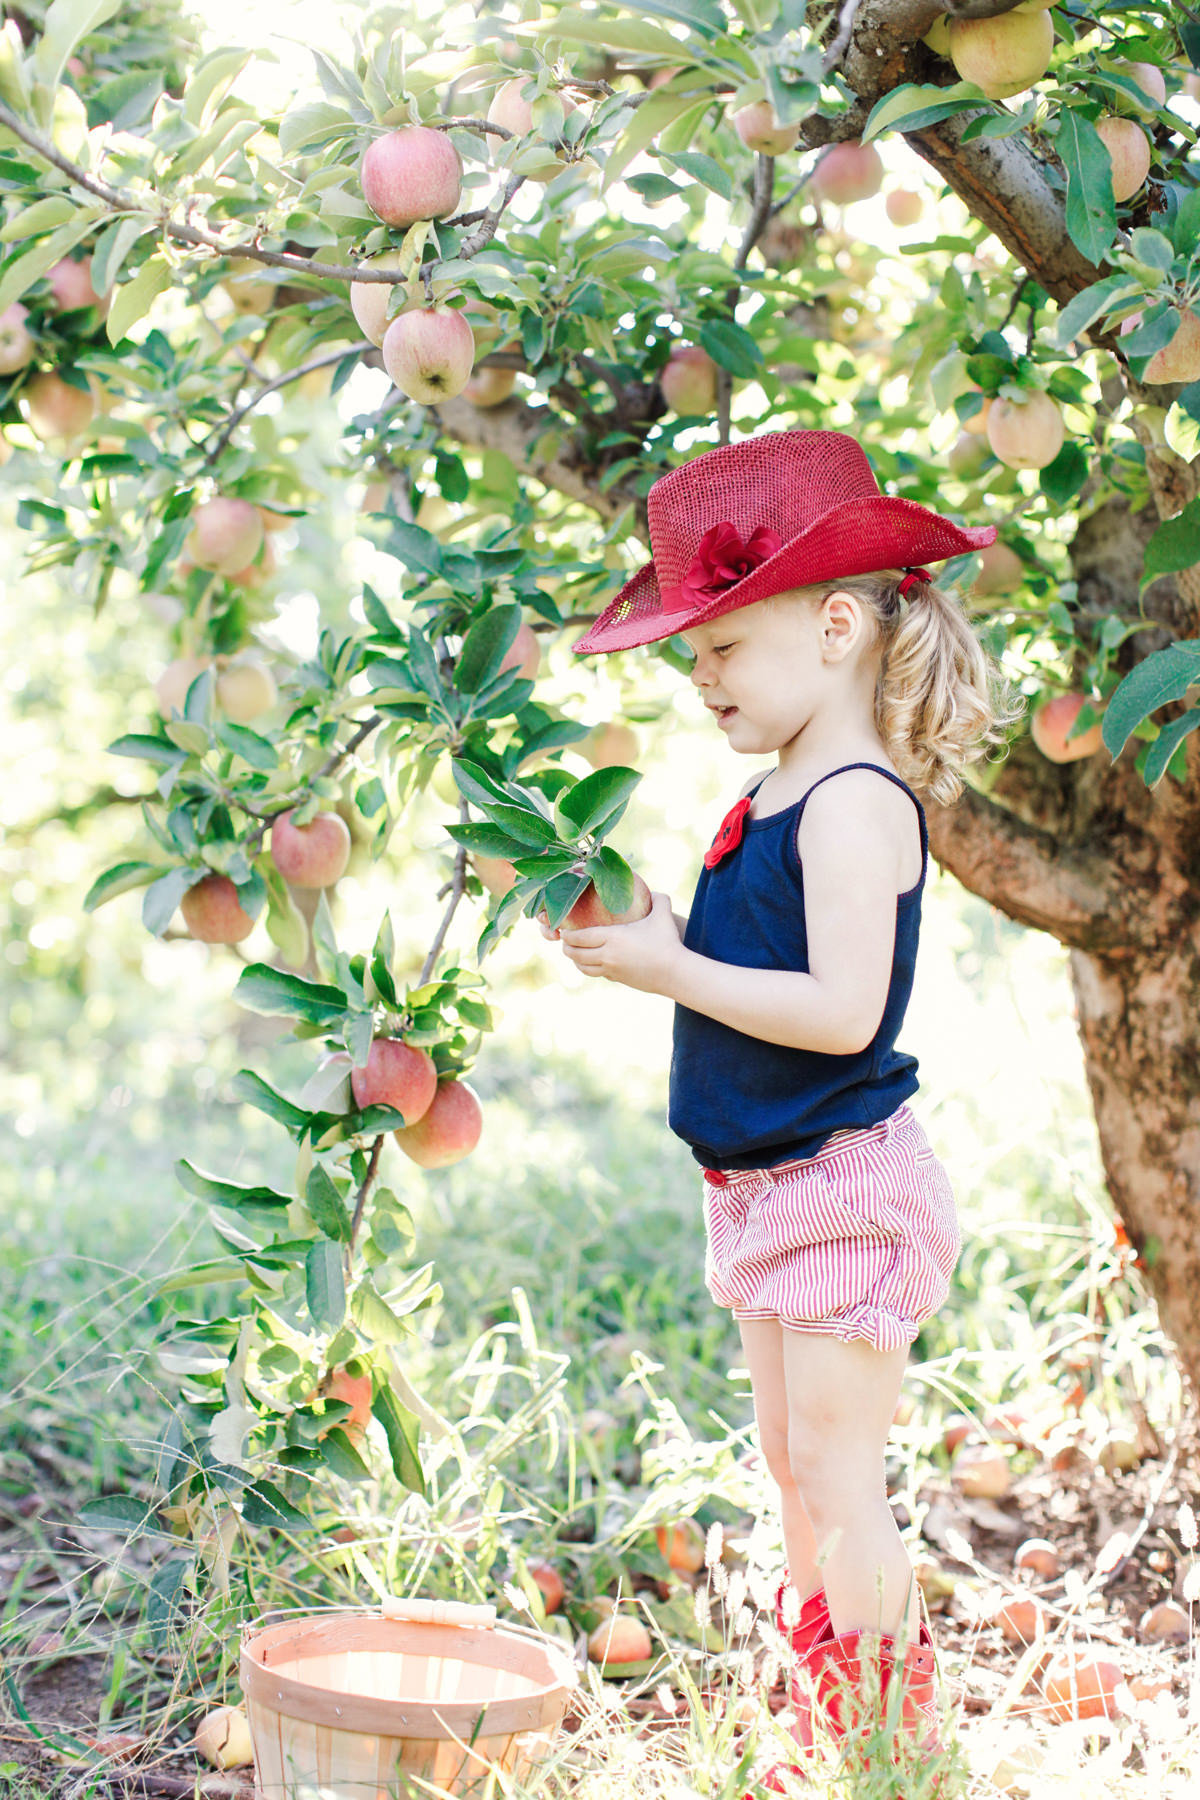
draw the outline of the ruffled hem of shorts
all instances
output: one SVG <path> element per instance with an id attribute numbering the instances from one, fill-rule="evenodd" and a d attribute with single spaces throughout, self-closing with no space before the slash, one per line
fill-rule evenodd
<path id="1" fill-rule="evenodd" d="M 782 1325 L 791 1329 L 808 1333 L 834 1336 L 844 1342 L 866 1341 L 882 1352 L 909 1346 L 919 1334 L 920 1324 L 863 1303 L 835 1317 L 818 1320 L 793 1319 L 771 1309 L 743 1310 L 735 1306 L 731 1309 L 737 1318 L 777 1318 Z"/>

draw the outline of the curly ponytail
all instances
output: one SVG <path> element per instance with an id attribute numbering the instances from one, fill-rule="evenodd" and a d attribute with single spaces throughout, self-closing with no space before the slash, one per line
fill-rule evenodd
<path id="1" fill-rule="evenodd" d="M 793 592 L 795 596 L 820 601 L 835 591 L 847 591 L 865 603 L 875 622 L 882 652 L 874 706 L 874 723 L 901 778 L 943 805 L 954 803 L 963 791 L 960 770 L 984 757 L 989 747 L 1005 743 L 1008 728 L 1024 714 L 1025 700 L 980 643 L 960 602 L 933 582 L 919 579 L 909 585 L 907 598 L 899 590 L 905 571 L 893 569 L 843 578 Z"/>

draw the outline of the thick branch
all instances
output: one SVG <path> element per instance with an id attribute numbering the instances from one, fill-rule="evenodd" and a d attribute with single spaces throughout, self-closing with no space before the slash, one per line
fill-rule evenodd
<path id="1" fill-rule="evenodd" d="M 1130 900 L 1127 884 L 1119 880 L 1110 856 L 1065 843 L 1056 835 L 1025 823 L 988 798 L 968 787 L 951 808 L 930 801 L 926 808 L 931 855 L 972 892 L 991 903 L 1015 921 L 1048 932 L 1066 945 L 1094 951 L 1131 947 L 1137 940 L 1136 927 L 1126 915 Z"/>

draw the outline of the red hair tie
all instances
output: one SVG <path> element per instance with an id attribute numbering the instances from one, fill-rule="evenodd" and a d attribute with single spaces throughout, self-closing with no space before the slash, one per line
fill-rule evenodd
<path id="1" fill-rule="evenodd" d="M 898 586 L 898 590 L 901 596 L 906 596 L 911 586 L 919 581 L 927 583 L 932 581 L 931 572 L 922 567 L 908 569 Z"/>

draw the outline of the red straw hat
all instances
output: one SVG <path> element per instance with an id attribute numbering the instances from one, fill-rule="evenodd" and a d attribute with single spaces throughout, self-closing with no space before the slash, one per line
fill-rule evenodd
<path id="1" fill-rule="evenodd" d="M 657 480 L 648 493 L 648 517 L 652 559 L 621 590 L 573 649 L 577 653 L 610 652 L 657 641 L 790 588 L 882 569 L 933 563 L 986 546 L 996 540 L 996 527 L 963 528 L 916 502 L 882 494 L 864 453 L 853 437 L 834 431 L 793 430 L 756 435 L 703 453 Z"/>

